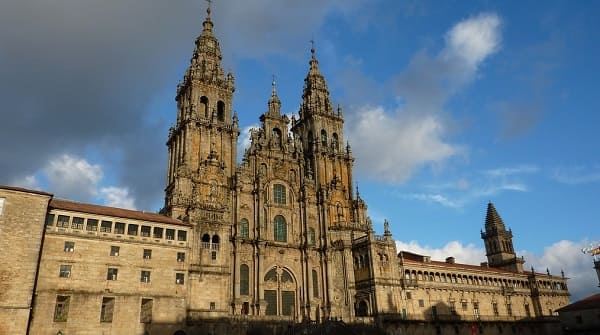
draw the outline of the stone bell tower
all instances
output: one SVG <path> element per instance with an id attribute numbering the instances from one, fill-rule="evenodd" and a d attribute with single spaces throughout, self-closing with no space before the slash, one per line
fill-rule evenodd
<path id="1" fill-rule="evenodd" d="M 511 229 L 507 230 L 500 216 L 491 202 L 488 203 L 485 227 L 485 232 L 481 232 L 481 236 L 484 241 L 486 249 L 486 254 L 489 266 L 522 273 L 524 260 L 525 259 L 517 257 L 513 247 L 512 233 Z"/>
<path id="2" fill-rule="evenodd" d="M 232 185 L 237 163 L 236 152 L 239 130 L 237 116 L 232 114 L 232 98 L 234 90 L 234 76 L 230 73 L 225 74 L 221 64 L 222 56 L 218 40 L 214 35 L 210 3 L 200 36 L 196 40 L 190 64 L 177 88 L 177 124 L 170 129 L 167 145 L 169 149 L 169 157 L 165 205 L 163 212 L 171 217 L 180 219 L 193 225 L 189 273 L 191 296 L 189 303 L 190 310 L 202 311 L 208 310 L 213 317 L 225 315 L 229 312 L 228 302 L 231 298 L 229 290 L 208 290 L 207 282 L 222 287 L 228 287 L 230 282 L 230 247 L 229 242 L 233 200 Z"/>

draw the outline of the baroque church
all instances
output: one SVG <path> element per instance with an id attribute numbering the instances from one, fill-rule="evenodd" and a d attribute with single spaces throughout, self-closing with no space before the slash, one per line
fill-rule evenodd
<path id="1" fill-rule="evenodd" d="M 0 335 L 7 334 L 215 334 L 292 333 L 413 334 L 560 334 L 556 310 L 570 303 L 566 276 L 524 269 L 524 259 L 514 253 L 511 230 L 506 228 L 494 205 L 489 203 L 482 236 L 488 261 L 479 265 L 459 264 L 450 256 L 444 261 L 434 261 L 428 256 L 397 250 L 387 222 L 382 236 L 376 234 L 353 180 L 353 153 L 344 139 L 342 109 L 333 107 L 326 81 L 319 68 L 316 52 L 312 49 L 297 119 L 283 115 L 274 82 L 266 111 L 260 117 L 261 127 L 250 132 L 251 143 L 238 163 L 237 145 L 240 132 L 236 115 L 231 111 L 235 86 L 234 75 L 223 70 L 219 42 L 215 36 L 209 7 L 188 68 L 176 91 L 177 121 L 168 133 L 168 164 L 164 207 L 160 213 L 149 213 L 56 199 L 49 193 L 6 186 L 0 187 L 0 228 L 0 250 L 17 250 L 0 262 Z"/>

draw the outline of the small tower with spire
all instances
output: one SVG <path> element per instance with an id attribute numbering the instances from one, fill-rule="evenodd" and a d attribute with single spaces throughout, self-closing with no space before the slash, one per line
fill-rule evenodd
<path id="1" fill-rule="evenodd" d="M 524 259 L 516 256 L 513 246 L 512 237 L 513 237 L 511 229 L 507 230 L 502 219 L 491 202 L 488 202 L 485 225 L 485 232 L 481 231 L 481 236 L 484 241 L 486 250 L 486 254 L 489 266 L 522 273 L 523 267 Z"/>

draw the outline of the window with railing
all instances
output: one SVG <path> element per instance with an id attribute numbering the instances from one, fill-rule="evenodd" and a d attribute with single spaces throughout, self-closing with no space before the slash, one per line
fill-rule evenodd
<path id="1" fill-rule="evenodd" d="M 71 265 L 60 265 L 59 277 L 62 278 L 69 278 L 71 275 Z"/>
<path id="2" fill-rule="evenodd" d="M 57 222 L 57 227 L 68 228 L 69 226 L 70 217 L 68 216 L 62 215 L 58 215 Z"/>
<path id="3" fill-rule="evenodd" d="M 169 240 L 174 240 L 175 238 L 175 230 L 173 229 L 166 229 L 166 239 Z"/>
<path id="4" fill-rule="evenodd" d="M 141 276 L 140 281 L 144 283 L 149 283 L 150 281 L 150 271 L 144 270 L 141 271 Z"/>
<path id="5" fill-rule="evenodd" d="M 135 224 L 128 224 L 127 230 L 127 234 L 129 235 L 136 236 L 138 235 L 138 228 L 139 226 Z"/>
<path id="6" fill-rule="evenodd" d="M 178 241 L 187 241 L 187 231 L 182 230 L 178 230 L 177 235 L 178 233 L 177 237 Z"/>
<path id="7" fill-rule="evenodd" d="M 157 227 L 153 227 L 153 238 L 159 238 L 159 239 L 163 238 L 163 228 Z"/>
<path id="8" fill-rule="evenodd" d="M 86 230 L 89 231 L 97 231 L 98 227 L 98 220 L 96 219 L 87 219 Z"/>
<path id="9" fill-rule="evenodd" d="M 125 223 L 117 222 L 115 224 L 114 233 L 117 234 L 124 234 L 125 232 Z"/>
<path id="10" fill-rule="evenodd" d="M 78 217 L 73 217 L 71 228 L 74 229 L 83 230 L 84 226 L 84 218 Z"/>
<path id="11" fill-rule="evenodd" d="M 116 268 L 109 268 L 107 272 L 107 280 L 117 280 L 118 278 L 118 269 Z"/>
<path id="12" fill-rule="evenodd" d="M 150 237 L 151 229 L 151 227 L 149 226 L 142 225 L 141 228 L 140 232 L 140 236 L 145 237 Z"/>
<path id="13" fill-rule="evenodd" d="M 103 220 L 101 223 L 100 228 L 100 232 L 104 232 L 109 233 L 112 231 L 112 221 L 107 221 Z"/>

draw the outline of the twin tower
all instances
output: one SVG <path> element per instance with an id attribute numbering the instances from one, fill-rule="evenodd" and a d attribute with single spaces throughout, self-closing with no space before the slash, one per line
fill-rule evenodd
<path id="1" fill-rule="evenodd" d="M 353 192 L 353 156 L 349 145 L 344 142 L 342 110 L 333 108 L 327 84 L 319 69 L 314 49 L 312 49 L 297 120 L 281 114 L 281 104 L 274 83 L 267 110 L 260 116 L 261 128 L 250 131 L 251 144 L 244 154 L 241 164 L 237 163 L 238 119 L 232 111 L 232 99 L 235 89 L 234 75 L 223 70 L 220 46 L 214 34 L 209 8 L 189 66 L 177 90 L 177 123 L 170 131 L 167 143 L 169 155 L 164 213 L 193 225 L 189 271 L 190 292 L 188 304 L 188 317 L 201 319 L 243 315 L 279 317 L 300 320 L 339 317 L 346 320 L 372 313 L 396 311 L 401 302 L 400 290 L 402 277 L 396 257 L 397 252 L 387 222 L 384 236 L 375 236 L 366 212 L 367 207 L 357 192 Z M 489 208 L 484 237 L 490 265 L 522 272 L 522 264 L 514 255 L 511 236 Z"/>

